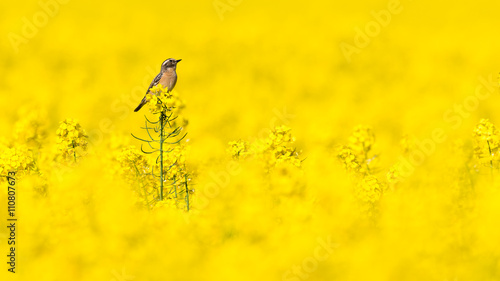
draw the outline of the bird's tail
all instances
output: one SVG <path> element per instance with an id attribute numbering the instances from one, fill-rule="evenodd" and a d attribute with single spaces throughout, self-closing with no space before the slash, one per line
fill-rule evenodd
<path id="1" fill-rule="evenodd" d="M 139 111 L 147 102 L 145 98 L 144 98 L 134 111 L 135 112 Z"/>

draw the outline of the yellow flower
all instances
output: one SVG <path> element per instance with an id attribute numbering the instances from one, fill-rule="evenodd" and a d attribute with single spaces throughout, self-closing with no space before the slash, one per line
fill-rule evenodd
<path id="1" fill-rule="evenodd" d="M 408 135 L 404 135 L 400 142 L 400 144 L 403 154 L 407 156 L 415 149 L 415 142 L 413 138 L 412 138 Z"/>
<path id="2" fill-rule="evenodd" d="M 60 123 L 60 125 L 56 133 L 57 136 L 56 141 L 59 155 L 66 159 L 73 158 L 75 162 L 77 159 L 77 153 L 80 157 L 81 152 L 87 150 L 87 136 L 84 130 L 81 126 L 76 120 L 70 119 L 66 119 Z"/>
<path id="3" fill-rule="evenodd" d="M 366 168 L 365 170 L 364 165 L 361 165 L 356 155 L 352 149 L 347 146 L 341 146 L 338 150 L 337 157 L 342 163 L 347 172 L 352 174 L 355 175 L 362 175 L 366 173 Z"/>
<path id="4" fill-rule="evenodd" d="M 156 182 L 154 177 L 152 174 L 152 169 L 145 154 L 133 146 L 127 146 L 121 150 L 121 152 L 114 158 L 119 165 L 118 174 L 124 180 L 133 187 L 133 190 L 137 197 L 137 203 L 143 206 L 150 208 L 157 202 L 157 197 Z"/>
<path id="5" fill-rule="evenodd" d="M 181 117 L 182 110 L 185 108 L 185 104 L 180 98 L 178 92 L 174 91 L 167 93 L 167 89 L 163 88 L 161 84 L 152 87 L 146 97 L 148 101 L 150 112 L 154 114 L 165 112 L 168 116 L 172 116 L 168 122 L 169 127 L 173 128 L 180 127 L 184 127 L 188 124 L 187 120 Z"/>
<path id="6" fill-rule="evenodd" d="M 229 142 L 229 146 L 228 151 L 231 155 L 233 158 L 238 159 L 247 157 L 249 155 L 249 151 L 250 147 L 248 142 L 241 140 L 237 140 L 239 141 L 233 141 Z"/>
<path id="7" fill-rule="evenodd" d="M 371 128 L 367 126 L 361 125 L 357 125 L 354 129 L 353 133 L 349 139 L 349 145 L 352 150 L 357 154 L 361 156 L 366 159 L 366 155 L 371 149 L 375 141 L 375 137 L 373 132 Z"/>
<path id="8" fill-rule="evenodd" d="M 370 155 L 375 142 L 375 137 L 373 132 L 371 128 L 363 125 L 359 125 L 354 128 L 353 134 L 349 138 L 349 142 L 348 146 L 352 153 L 356 158 L 360 165 L 364 166 L 369 173 L 370 169 L 370 166 L 373 166 L 372 160 L 376 159 L 376 155 Z"/>
<path id="9" fill-rule="evenodd" d="M 370 203 L 374 203 L 378 201 L 382 195 L 383 190 L 383 186 L 382 185 L 375 176 L 370 175 L 365 177 L 364 177 L 358 186 L 357 192 L 356 194 L 358 198 L 359 199 L 363 202 Z"/>
<path id="10" fill-rule="evenodd" d="M 14 130 L 14 138 L 17 143 L 24 143 L 32 147 L 40 148 L 44 139 L 46 138 L 48 121 L 46 112 L 40 109 L 33 109 L 23 108 L 19 111 L 20 119 L 15 123 Z"/>
<path id="11" fill-rule="evenodd" d="M 4 147 L 0 149 L 0 175 L 1 179 L 4 179 L 8 172 L 16 172 L 16 176 L 20 176 L 28 174 L 36 168 L 32 153 L 25 145 L 18 145 L 11 148 Z"/>
<path id="12" fill-rule="evenodd" d="M 261 160 L 263 163 L 267 172 L 275 168 L 276 164 L 286 163 L 290 164 L 300 169 L 302 161 L 299 158 L 299 152 L 293 146 L 295 139 L 291 133 L 291 128 L 284 126 L 278 126 L 273 129 L 267 138 L 263 139 L 259 139 L 251 143 L 246 142 L 241 140 L 229 142 L 229 147 L 227 150 L 233 158 L 239 159 L 243 159 L 249 156 L 253 156 Z"/>
<path id="13" fill-rule="evenodd" d="M 397 164 L 396 164 L 390 168 L 386 175 L 388 183 L 391 184 L 395 184 L 401 181 L 403 178 L 401 174 L 401 168 L 399 163 Z"/>
<path id="14" fill-rule="evenodd" d="M 499 134 L 495 126 L 487 119 L 481 119 L 480 121 L 474 130 L 473 134 L 474 138 L 474 154 L 478 160 L 484 164 L 488 164 L 492 167 L 497 164 L 499 159 L 498 152 L 500 145 L 500 139 Z"/>

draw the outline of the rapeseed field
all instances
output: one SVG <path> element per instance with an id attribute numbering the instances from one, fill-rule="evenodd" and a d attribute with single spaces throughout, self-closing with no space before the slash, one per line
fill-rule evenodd
<path id="1" fill-rule="evenodd" d="M 0 2 L 0 101 L 3 110 L 0 120 L 0 232 L 2 264 L 1 280 L 128 280 L 344 280 L 427 280 L 431 281 L 500 280 L 500 86 L 499 2 L 478 0 L 471 3 L 399 0 L 319 1 L 210 0 L 204 1 L 123 1 L 36 0 Z M 177 66 L 178 83 L 170 93 L 158 85 L 141 111 L 133 112 L 167 58 L 182 59 Z"/>

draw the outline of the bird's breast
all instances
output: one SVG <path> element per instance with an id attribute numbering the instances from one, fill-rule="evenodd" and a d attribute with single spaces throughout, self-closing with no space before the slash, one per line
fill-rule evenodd
<path id="1" fill-rule="evenodd" d="M 177 77 L 177 76 L 175 72 L 169 73 L 168 72 L 163 74 L 159 82 L 165 89 L 166 87 L 169 93 L 174 87 L 176 83 Z"/>

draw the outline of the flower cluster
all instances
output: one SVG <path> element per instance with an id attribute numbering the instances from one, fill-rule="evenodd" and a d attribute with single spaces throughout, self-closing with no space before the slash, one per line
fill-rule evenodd
<path id="1" fill-rule="evenodd" d="M 139 178 L 143 175 L 148 175 L 151 171 L 150 166 L 147 159 L 144 154 L 133 146 L 129 146 L 122 149 L 121 153 L 118 155 L 116 159 L 120 164 L 121 169 L 120 169 L 119 173 L 123 178 L 129 182 L 135 182 L 139 176 Z"/>
<path id="2" fill-rule="evenodd" d="M 289 163 L 299 168 L 301 167 L 301 161 L 299 158 L 299 154 L 296 149 L 293 145 L 295 141 L 295 137 L 292 136 L 291 132 L 291 128 L 284 126 L 279 126 L 274 128 L 269 136 L 265 141 L 264 146 L 256 147 L 256 151 L 260 151 L 261 157 L 267 162 L 267 167 L 272 168 L 278 164 L 283 163 Z M 257 142 L 257 146 L 262 143 Z"/>
<path id="3" fill-rule="evenodd" d="M 32 153 L 26 146 L 17 146 L 9 148 L 6 147 L 0 148 L 0 175 L 1 179 L 5 179 L 5 178 L 9 172 L 16 172 L 16 176 L 21 176 L 29 173 L 36 168 Z"/>
<path id="4" fill-rule="evenodd" d="M 356 196 L 363 202 L 372 204 L 377 202 L 381 198 L 384 187 L 375 176 L 370 175 L 365 177 L 364 177 L 358 185 L 358 189 L 356 191 Z"/>
<path id="5" fill-rule="evenodd" d="M 163 88 L 161 84 L 152 87 L 149 92 L 146 96 L 149 106 L 150 112 L 156 114 L 164 112 L 168 115 L 173 114 L 170 116 L 176 116 L 175 119 L 170 119 L 169 121 L 170 127 L 183 127 L 187 126 L 188 120 L 182 117 L 182 112 L 185 107 L 185 103 L 180 97 L 177 91 L 167 92 L 167 88 Z"/>
<path id="6" fill-rule="evenodd" d="M 348 172 L 363 175 L 370 172 L 371 166 L 376 158 L 376 155 L 371 155 L 372 150 L 375 143 L 375 135 L 370 127 L 362 125 L 359 125 L 354 128 L 352 135 L 350 136 L 348 145 L 340 146 L 337 152 L 337 156 L 341 161 Z"/>
<path id="7" fill-rule="evenodd" d="M 347 172 L 353 175 L 364 175 L 366 172 L 365 166 L 360 164 L 355 152 L 349 147 L 347 146 L 341 146 L 338 150 L 337 154 L 337 158 L 340 160 Z"/>
<path id="8" fill-rule="evenodd" d="M 28 110 L 23 108 L 20 113 L 21 118 L 15 123 L 14 130 L 14 137 L 17 143 L 25 143 L 29 146 L 37 148 L 40 148 L 47 134 L 47 123 L 48 125 L 47 115 L 44 111 L 40 110 L 32 109 Z"/>
<path id="9" fill-rule="evenodd" d="M 359 125 L 354 128 L 353 134 L 349 138 L 349 147 L 357 154 L 359 158 L 365 161 L 368 159 L 367 155 L 370 151 L 375 141 L 375 136 L 371 128 L 363 125 Z"/>
<path id="10" fill-rule="evenodd" d="M 229 142 L 228 152 L 236 159 L 243 159 L 249 156 L 253 156 L 261 160 L 266 168 L 266 171 L 269 171 L 278 165 L 283 164 L 288 164 L 301 169 L 301 161 L 299 157 L 299 153 L 293 145 L 295 141 L 295 137 L 291 133 L 291 128 L 281 125 L 283 126 L 278 126 L 273 129 L 267 138 L 257 140 L 251 143 L 241 140 Z"/>
<path id="11" fill-rule="evenodd" d="M 160 195 L 159 182 L 159 172 L 161 168 L 160 162 L 160 158 L 147 157 L 147 155 L 133 146 L 126 146 L 115 157 L 115 161 L 120 165 L 117 174 L 133 187 L 136 194 L 138 202 L 149 208 L 158 207 Z M 168 188 L 164 192 L 164 196 L 167 201 L 172 200 L 178 203 L 185 201 L 186 191 L 186 187 L 191 182 L 191 177 L 187 170 L 186 161 L 187 145 L 176 145 L 165 150 L 163 154 L 163 162 L 164 182 L 168 184 Z"/>
<path id="12" fill-rule="evenodd" d="M 401 181 L 403 177 L 402 178 L 400 163 L 398 163 L 389 168 L 389 170 L 386 175 L 388 183 L 392 185 L 396 184 Z"/>
<path id="13" fill-rule="evenodd" d="M 164 162 L 163 166 L 164 176 L 165 174 L 164 180 L 171 183 L 170 189 L 168 191 L 167 198 L 181 200 L 185 199 L 186 186 L 189 185 L 190 180 L 190 176 L 187 170 L 186 166 L 186 162 L 187 146 L 183 145 L 176 145 L 164 152 L 163 160 Z M 159 170 L 160 168 L 159 162 L 156 162 L 156 169 Z"/>
<path id="14" fill-rule="evenodd" d="M 375 164 L 373 161 L 377 159 L 376 155 L 372 155 L 373 147 L 375 143 L 375 136 L 371 127 L 363 125 L 359 125 L 354 128 L 352 135 L 349 138 L 349 142 L 348 146 L 351 150 L 355 156 L 357 160 L 364 167 L 367 172 L 370 172 L 371 167 Z"/>
<path id="15" fill-rule="evenodd" d="M 337 157 L 340 161 L 348 174 L 352 175 L 352 179 L 356 187 L 354 191 L 354 196 L 360 205 L 361 213 L 370 217 L 377 208 L 378 203 L 384 191 L 384 184 L 380 182 L 374 174 L 374 169 L 370 165 L 375 158 L 371 153 L 375 143 L 375 137 L 371 128 L 363 125 L 359 125 L 354 128 L 352 135 L 350 136 L 348 145 L 341 145 L 337 151 Z"/>
<path id="16" fill-rule="evenodd" d="M 59 154 L 65 159 L 73 158 L 76 163 L 77 160 L 77 156 L 81 156 L 81 153 L 87 150 L 87 140 L 88 136 L 86 135 L 85 131 L 77 121 L 72 119 L 66 119 L 61 122 L 59 127 L 56 133 L 57 136 L 56 141 Z"/>
<path id="17" fill-rule="evenodd" d="M 375 176 L 369 175 L 361 180 L 356 186 L 355 195 L 362 210 L 364 214 L 365 214 L 369 217 L 373 216 L 375 211 L 378 209 L 377 203 L 378 203 L 383 193 L 385 187 Z"/>
<path id="18" fill-rule="evenodd" d="M 148 162 L 148 160 L 144 154 L 133 146 L 129 146 L 122 149 L 121 153 L 116 158 L 116 159 L 120 166 L 119 175 L 132 186 L 136 187 L 134 191 L 136 192 L 138 201 L 147 207 L 151 207 L 156 201 L 154 178 L 151 173 L 151 166 Z"/>
<path id="19" fill-rule="evenodd" d="M 233 141 L 229 142 L 229 147 L 227 150 L 230 155 L 235 159 L 243 159 L 250 155 L 249 149 L 250 151 L 250 145 L 247 141 L 239 140 L 237 141 Z"/>
<path id="20" fill-rule="evenodd" d="M 474 154 L 481 164 L 489 165 L 491 167 L 498 164 L 500 158 L 498 154 L 498 151 L 500 147 L 500 137 L 498 132 L 495 126 L 487 119 L 481 119 L 474 130 L 473 134 L 474 142 Z"/>

